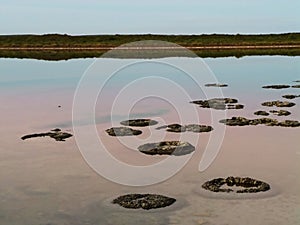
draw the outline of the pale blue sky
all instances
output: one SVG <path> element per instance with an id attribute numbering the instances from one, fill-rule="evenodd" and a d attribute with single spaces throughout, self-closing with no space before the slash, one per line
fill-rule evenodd
<path id="1" fill-rule="evenodd" d="M 153 33 L 182 34 L 223 33 L 267 33 L 300 32 L 300 0 L 184 0 L 153 0 L 149 1 L 137 0 L 18 0 L 0 0 L 0 34 L 29 33 L 39 34 L 44 33 L 92 34 Z"/>

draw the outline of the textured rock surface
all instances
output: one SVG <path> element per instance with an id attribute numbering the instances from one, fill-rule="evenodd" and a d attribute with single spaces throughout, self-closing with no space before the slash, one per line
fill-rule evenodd
<path id="1" fill-rule="evenodd" d="M 234 177 L 230 176 L 232 177 L 222 178 L 218 178 L 205 182 L 202 186 L 202 188 L 209 191 L 216 192 L 223 192 L 228 193 L 232 192 L 241 193 L 250 193 L 265 192 L 271 189 L 269 184 L 266 183 L 252 178 L 246 177 L 245 178 L 239 177 Z M 223 188 L 221 187 L 225 185 L 229 187 L 235 186 L 237 187 L 241 187 L 241 189 L 234 191 L 233 189 L 229 188 Z"/>
<path id="2" fill-rule="evenodd" d="M 284 95 L 281 97 L 288 99 L 294 99 L 300 97 L 300 95 Z"/>
<path id="3" fill-rule="evenodd" d="M 209 84 L 205 84 L 206 87 L 228 87 L 228 85 L 226 84 L 215 83 L 211 83 Z"/>
<path id="4" fill-rule="evenodd" d="M 139 209 L 141 208 L 147 210 L 153 209 L 162 208 L 169 206 L 176 202 L 176 199 L 161 195 L 153 194 L 127 194 L 129 195 L 124 195 L 117 198 L 112 201 L 113 204 L 117 204 L 125 208 L 134 209 Z"/>
<path id="5" fill-rule="evenodd" d="M 134 126 L 141 127 L 150 126 L 158 124 L 158 122 L 154 120 L 148 119 L 131 119 L 133 120 L 128 120 L 120 122 L 120 124 L 127 126 Z"/>
<path id="6" fill-rule="evenodd" d="M 203 100 L 196 100 L 189 103 L 191 103 L 196 104 L 203 108 L 212 108 L 217 110 L 236 109 L 243 109 L 244 107 L 244 106 L 240 104 L 235 104 L 239 102 L 238 101 L 237 99 L 227 98 L 213 98 L 215 99 Z"/>
<path id="7" fill-rule="evenodd" d="M 267 116 L 270 114 L 268 112 L 264 111 L 257 111 L 253 113 L 256 115 Z"/>
<path id="8" fill-rule="evenodd" d="M 204 125 L 193 124 L 185 125 L 175 124 L 172 124 L 168 125 L 162 126 L 155 128 L 159 130 L 162 129 L 166 129 L 166 131 L 171 132 L 185 132 L 187 131 L 196 133 L 209 132 L 213 130 L 214 129 L 210 126 Z"/>
<path id="9" fill-rule="evenodd" d="M 268 89 L 281 89 L 290 88 L 290 85 L 266 85 L 268 86 L 263 86 L 263 88 Z"/>
<path id="10" fill-rule="evenodd" d="M 139 146 L 138 149 L 141 152 L 145 154 L 152 155 L 172 155 L 179 156 L 189 154 L 195 151 L 195 147 L 189 143 L 188 142 L 174 141 L 162 141 L 164 142 L 153 143 L 149 143 Z"/>
<path id="11" fill-rule="evenodd" d="M 278 101 L 271 101 L 262 103 L 263 106 L 274 107 L 272 106 L 281 107 L 291 107 L 295 106 L 295 103 L 286 101 L 282 101 L 276 100 Z"/>
<path id="12" fill-rule="evenodd" d="M 38 133 L 26 135 L 20 138 L 23 140 L 30 139 L 30 138 L 43 137 L 49 137 L 55 139 L 57 141 L 64 141 L 68 138 L 72 137 L 73 135 L 69 133 L 63 132 L 60 131 L 62 130 L 57 128 L 52 130 L 50 131 L 52 132 Z"/>
<path id="13" fill-rule="evenodd" d="M 270 113 L 271 113 L 278 116 L 287 116 L 291 114 L 289 111 L 283 110 L 271 110 Z"/>
<path id="14" fill-rule="evenodd" d="M 112 127 L 114 128 L 107 129 L 106 132 L 111 136 L 134 136 L 142 134 L 142 131 L 138 130 L 136 130 L 126 127 Z"/>
<path id="15" fill-rule="evenodd" d="M 287 120 L 280 122 L 275 119 L 269 118 L 268 118 L 248 119 L 243 117 L 233 117 L 230 119 L 224 119 L 219 121 L 219 122 L 229 126 L 238 126 L 257 125 L 262 124 L 268 126 L 272 126 L 291 127 L 298 127 L 300 126 L 300 122 L 299 121 Z"/>

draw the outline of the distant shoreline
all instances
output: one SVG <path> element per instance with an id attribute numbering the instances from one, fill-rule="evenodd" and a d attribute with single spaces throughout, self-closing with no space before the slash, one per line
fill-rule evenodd
<path id="1" fill-rule="evenodd" d="M 154 35 L 150 34 L 140 35 L 89 35 L 75 36 L 56 34 L 34 35 L 0 35 L 0 58 L 26 58 L 48 60 L 65 60 L 79 58 L 93 58 L 102 56 L 107 57 L 106 52 L 116 48 L 120 51 L 121 55 L 114 55 L 115 58 L 126 58 L 143 57 L 147 58 L 170 57 L 183 56 L 180 54 L 184 48 L 191 50 L 199 57 L 227 57 L 231 56 L 238 57 L 257 55 L 273 55 L 300 56 L 300 33 L 287 33 L 283 34 L 233 35 L 222 34 L 198 35 Z M 140 43 L 137 41 L 154 41 L 152 46 L 151 42 Z M 131 45 L 123 45 L 133 42 L 138 42 Z M 163 42 L 154 42 L 157 41 L 166 41 L 166 47 Z M 175 43 L 173 45 L 168 43 Z"/>
<path id="2" fill-rule="evenodd" d="M 102 47 L 0 47 L 0 50 L 11 50 L 15 51 L 19 50 L 23 51 L 40 50 L 111 50 L 116 48 L 120 50 L 165 50 L 163 49 L 170 50 L 179 50 L 184 48 L 182 47 L 170 47 L 166 46 L 166 47 L 162 46 L 158 47 L 153 46 L 141 47 L 112 47 L 104 46 Z M 298 45 L 230 45 L 226 46 L 222 45 L 208 46 L 185 46 L 183 47 L 192 50 L 213 49 L 221 49 L 219 50 L 226 49 L 277 49 L 300 48 L 300 44 Z"/>

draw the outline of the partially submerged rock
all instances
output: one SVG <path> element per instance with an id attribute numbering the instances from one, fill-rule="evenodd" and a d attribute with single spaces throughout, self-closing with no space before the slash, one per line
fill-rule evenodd
<path id="1" fill-rule="evenodd" d="M 196 104 L 203 108 L 212 108 L 217 110 L 236 109 L 243 109 L 244 107 L 244 106 L 240 104 L 235 104 L 239 102 L 238 101 L 237 99 L 227 98 L 213 98 L 215 99 L 203 100 L 196 100 L 189 103 L 191 103 Z"/>
<path id="2" fill-rule="evenodd" d="M 300 122 L 299 121 L 287 120 L 280 122 L 278 120 L 270 118 L 263 118 L 253 119 L 249 119 L 242 117 L 233 117 L 230 119 L 224 119 L 219 121 L 219 122 L 229 126 L 238 126 L 257 125 L 275 126 L 288 127 L 298 127 L 300 126 Z"/>
<path id="3" fill-rule="evenodd" d="M 189 131 L 189 132 L 200 133 L 205 132 L 209 132 L 213 130 L 213 128 L 211 126 L 195 124 L 184 125 L 176 124 L 172 124 L 163 126 L 155 128 L 159 130 L 162 129 L 166 129 L 166 131 L 171 132 L 177 132 L 177 133 Z"/>
<path id="4" fill-rule="evenodd" d="M 150 126 L 158 124 L 158 122 L 154 120 L 148 119 L 131 119 L 133 120 L 128 120 L 120 122 L 120 124 L 124 125 L 125 126 L 134 126 L 141 127 Z"/>
<path id="5" fill-rule="evenodd" d="M 206 87 L 228 87 L 228 85 L 226 84 L 215 83 L 211 83 L 209 84 L 205 84 Z"/>
<path id="6" fill-rule="evenodd" d="M 263 86 L 263 88 L 268 89 L 281 89 L 290 88 L 290 85 L 266 85 L 268 86 Z"/>
<path id="7" fill-rule="evenodd" d="M 176 199 L 161 195 L 153 194 L 126 194 L 128 195 L 124 195 L 117 198 L 112 201 L 113 204 L 117 204 L 125 208 L 132 209 L 139 209 L 141 208 L 145 210 L 155 209 L 159 208 L 163 208 L 171 205 L 176 202 Z"/>
<path id="8" fill-rule="evenodd" d="M 202 186 L 203 189 L 214 192 L 223 192 L 228 193 L 232 192 L 241 193 L 252 193 L 265 192 L 270 190 L 271 189 L 270 185 L 265 182 L 251 178 L 247 177 L 241 178 L 243 177 L 234 177 L 230 176 L 232 177 L 222 178 L 218 178 L 205 182 Z M 236 190 L 236 191 L 228 187 L 234 187 L 232 186 L 241 187 L 241 189 Z M 229 188 L 223 188 L 221 187 L 225 185 L 229 186 L 227 187 Z"/>
<path id="9" fill-rule="evenodd" d="M 264 111 L 257 111 L 253 113 L 256 115 L 267 116 L 270 114 L 268 112 Z"/>
<path id="10" fill-rule="evenodd" d="M 296 105 L 295 103 L 286 101 L 282 101 L 276 100 L 278 101 L 271 101 L 262 103 L 262 106 L 266 106 L 271 107 L 275 106 L 278 107 L 292 107 Z"/>
<path id="11" fill-rule="evenodd" d="M 292 88 L 300 88 L 300 85 L 293 85 Z"/>
<path id="12" fill-rule="evenodd" d="M 126 127 L 112 127 L 114 128 L 107 129 L 106 132 L 111 136 L 134 136 L 142 134 L 142 131 L 138 130 L 136 130 Z"/>
<path id="13" fill-rule="evenodd" d="M 145 154 L 152 155 L 172 155 L 179 156 L 189 154 L 195 151 L 195 147 L 189 143 L 188 142 L 174 141 L 162 141 L 164 142 L 153 143 L 149 143 L 139 146 L 138 149 L 141 152 Z"/>
<path id="14" fill-rule="evenodd" d="M 26 135 L 20 138 L 23 140 L 30 139 L 30 138 L 43 137 L 49 137 L 55 139 L 57 141 L 64 141 L 68 138 L 72 137 L 73 135 L 69 133 L 63 132 L 61 132 L 61 129 L 58 128 L 51 130 L 51 132 L 39 133 L 38 133 Z"/>
<path id="15" fill-rule="evenodd" d="M 278 116 L 287 116 L 291 114 L 292 113 L 286 110 L 271 110 L 270 113 L 271 113 Z"/>
<path id="16" fill-rule="evenodd" d="M 289 94 L 291 95 L 284 95 L 281 97 L 288 99 L 294 99 L 300 97 L 300 95 L 293 95 Z"/>

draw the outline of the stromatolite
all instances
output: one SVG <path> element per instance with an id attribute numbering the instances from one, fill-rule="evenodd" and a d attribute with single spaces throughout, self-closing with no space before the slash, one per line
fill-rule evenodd
<path id="1" fill-rule="evenodd" d="M 263 88 L 268 89 L 281 89 L 290 88 L 290 85 L 266 85 L 268 86 L 263 86 Z"/>
<path id="2" fill-rule="evenodd" d="M 147 210 L 153 209 L 162 208 L 169 206 L 176 202 L 176 199 L 161 195 L 153 194 L 126 194 L 128 195 L 124 195 L 117 198 L 112 201 L 113 204 L 117 204 L 125 208 L 132 209 L 139 209 L 141 208 Z"/>
<path id="3" fill-rule="evenodd" d="M 142 131 L 133 129 L 126 127 L 113 127 L 106 130 L 106 132 L 111 136 L 134 136 L 142 134 Z"/>
<path id="4" fill-rule="evenodd" d="M 233 117 L 229 119 L 224 119 L 219 121 L 219 122 L 229 126 L 238 126 L 257 125 L 262 124 L 267 126 L 271 126 L 290 127 L 298 127 L 300 126 L 300 122 L 298 121 L 291 120 L 287 120 L 279 122 L 278 120 L 270 118 L 265 118 L 249 119 L 242 117 Z"/>
<path id="5" fill-rule="evenodd" d="M 228 85 L 227 84 L 215 83 L 208 83 L 210 84 L 205 84 L 205 87 L 228 87 Z"/>
<path id="6" fill-rule="evenodd" d="M 128 120 L 120 122 L 120 124 L 124 125 L 125 126 L 133 126 L 142 127 L 156 125 L 158 122 L 154 120 L 148 119 L 130 119 L 132 120 Z"/>
<path id="7" fill-rule="evenodd" d="M 155 128 L 158 130 L 162 129 L 166 129 L 166 131 L 171 132 L 177 132 L 177 133 L 181 132 L 185 132 L 187 131 L 196 133 L 209 132 L 213 130 L 213 128 L 212 127 L 207 125 L 191 124 L 186 125 L 174 124 L 169 124 L 171 125 L 166 125 Z"/>
<path id="8" fill-rule="evenodd" d="M 30 138 L 43 137 L 49 137 L 55 139 L 57 141 L 64 141 L 68 138 L 72 137 L 73 135 L 69 133 L 64 132 L 60 131 L 62 130 L 57 128 L 55 129 L 54 129 L 49 132 L 42 133 L 38 133 L 26 135 L 20 138 L 23 140 L 30 139 Z"/>
<path id="9" fill-rule="evenodd" d="M 271 189 L 270 185 L 265 182 L 251 178 L 247 177 L 234 177 L 230 176 L 232 177 L 222 178 L 217 178 L 206 182 L 201 186 L 206 190 L 214 192 L 223 192 L 228 193 L 232 192 L 241 193 L 250 193 L 265 192 Z M 234 191 L 233 189 L 229 188 L 223 188 L 221 187 L 225 185 L 229 187 L 235 186 L 237 187 L 241 187 L 241 189 Z"/>
<path id="10" fill-rule="evenodd" d="M 139 146 L 138 149 L 141 152 L 145 154 L 152 155 L 170 155 L 179 156 L 189 154 L 195 151 L 195 147 L 189 143 L 188 142 L 176 141 L 161 141 L 163 142 L 153 143 L 149 143 Z"/>
<path id="11" fill-rule="evenodd" d="M 282 101 L 276 100 L 278 101 L 270 101 L 262 103 L 263 106 L 274 107 L 272 106 L 281 107 L 292 107 L 296 105 L 295 103 L 286 101 Z"/>
<path id="12" fill-rule="evenodd" d="M 212 108 L 217 110 L 236 109 L 243 109 L 244 107 L 243 105 L 239 104 L 237 99 L 229 98 L 212 98 L 214 99 L 204 100 L 199 100 L 191 101 L 190 103 L 196 104 L 203 108 Z"/>

